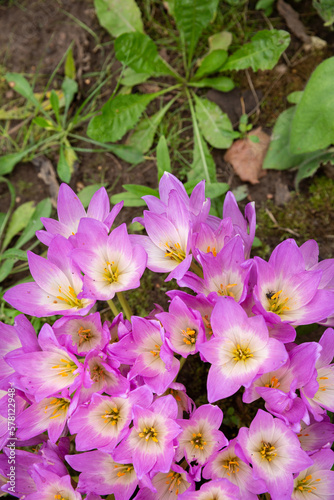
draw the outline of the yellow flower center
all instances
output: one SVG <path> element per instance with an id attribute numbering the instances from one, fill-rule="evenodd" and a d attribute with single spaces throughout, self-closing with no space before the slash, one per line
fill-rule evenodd
<path id="1" fill-rule="evenodd" d="M 179 493 L 179 487 L 181 483 L 181 474 L 173 471 L 171 471 L 167 476 L 166 484 L 168 484 L 169 485 L 168 490 L 171 494 L 173 492 L 174 488 L 176 488 L 175 493 L 176 497 Z"/>
<path id="2" fill-rule="evenodd" d="M 114 467 L 114 469 L 118 469 L 117 476 L 120 477 L 121 477 L 127 474 L 130 474 L 134 469 L 132 464 L 115 464 Z"/>
<path id="3" fill-rule="evenodd" d="M 276 377 L 274 376 L 273 376 L 268 384 L 265 384 L 265 387 L 275 388 L 279 388 L 280 387 L 280 383 Z"/>
<path id="4" fill-rule="evenodd" d="M 299 480 L 295 489 L 300 491 L 309 493 L 312 492 L 317 489 L 314 485 L 314 483 L 319 482 L 322 480 L 320 478 L 316 479 L 312 479 L 312 475 L 307 475 L 303 480 Z"/>
<path id="5" fill-rule="evenodd" d="M 85 342 L 89 341 L 93 336 L 91 329 L 83 329 L 85 328 L 81 326 L 78 331 L 79 341 L 79 346 L 80 346 Z"/>
<path id="6" fill-rule="evenodd" d="M 230 459 L 224 461 L 222 465 L 223 468 L 227 469 L 226 473 L 230 476 L 231 473 L 235 474 L 235 473 L 239 472 L 239 466 L 238 459 L 235 455 L 235 457 L 231 457 Z"/>
<path id="7" fill-rule="evenodd" d="M 68 497 L 65 498 L 59 491 L 58 493 L 54 495 L 55 500 L 68 500 Z"/>
<path id="8" fill-rule="evenodd" d="M 179 263 L 183 261 L 185 259 L 186 255 L 184 251 L 182 249 L 180 243 L 170 244 L 167 241 L 165 244 L 166 251 L 165 256 Z"/>
<path id="9" fill-rule="evenodd" d="M 283 289 L 277 292 L 267 291 L 266 296 L 268 300 L 269 307 L 269 311 L 279 315 L 284 313 L 285 310 L 289 310 L 290 308 L 286 305 L 287 301 L 288 303 L 289 297 L 282 298 L 281 294 L 282 294 Z"/>
<path id="10" fill-rule="evenodd" d="M 106 261 L 106 267 L 104 267 L 104 272 L 103 277 L 104 281 L 106 281 L 110 283 L 113 283 L 118 281 L 118 273 L 119 271 L 113 260 L 112 262 Z"/>
<path id="11" fill-rule="evenodd" d="M 212 250 L 210 246 L 207 247 L 207 252 L 205 253 L 209 253 L 212 252 L 213 256 L 216 257 L 217 253 L 216 248 L 214 247 L 212 247 Z"/>
<path id="12" fill-rule="evenodd" d="M 107 411 L 105 413 L 102 417 L 104 419 L 105 423 L 112 423 L 110 424 L 114 426 L 118 421 L 120 417 L 120 415 L 119 411 L 117 407 L 112 407 L 114 408 L 111 408 Z"/>
<path id="13" fill-rule="evenodd" d="M 57 365 L 52 366 L 52 369 L 54 369 L 58 370 L 58 375 L 61 375 L 62 377 L 66 377 L 73 374 L 76 369 L 78 368 L 74 362 L 70 359 L 68 359 L 60 358 L 60 363 Z"/>
<path id="14" fill-rule="evenodd" d="M 220 288 L 217 293 L 221 296 L 230 296 L 234 298 L 235 298 L 235 295 L 230 289 L 238 285 L 236 284 L 229 284 L 225 285 L 221 283 L 220 286 Z"/>
<path id="15" fill-rule="evenodd" d="M 49 419 L 53 419 L 58 417 L 63 416 L 66 414 L 70 404 L 70 401 L 66 399 L 62 398 L 55 398 L 50 400 L 45 408 L 45 413 L 52 411 L 52 413 Z"/>
<path id="16" fill-rule="evenodd" d="M 277 453 L 275 453 L 275 447 L 270 444 L 272 443 L 265 443 L 263 442 L 260 450 L 261 456 L 261 458 L 265 459 L 270 462 L 271 461 L 277 456 Z"/>
<path id="17" fill-rule="evenodd" d="M 187 327 L 186 330 L 181 330 L 183 337 L 183 341 L 188 345 L 194 345 L 196 342 L 197 334 L 196 330 L 190 329 L 192 328 Z"/>
<path id="18" fill-rule="evenodd" d="M 233 356 L 233 360 L 238 362 L 239 361 L 244 361 L 249 358 L 253 357 L 253 355 L 248 347 L 241 347 L 238 343 L 236 347 L 232 352 Z"/>
<path id="19" fill-rule="evenodd" d="M 60 285 L 59 288 L 59 296 L 55 297 L 66 304 L 71 307 L 76 307 L 80 309 L 84 307 L 84 305 L 83 301 L 78 299 L 73 287 L 69 286 L 68 287 L 68 291 L 64 291 Z M 58 301 L 54 300 L 53 303 L 58 303 Z"/>
<path id="20" fill-rule="evenodd" d="M 155 349 L 153 349 L 149 352 L 154 356 L 152 357 L 160 356 L 160 348 L 162 347 L 157 344 L 154 345 Z"/>
<path id="21" fill-rule="evenodd" d="M 159 442 L 157 436 L 157 432 L 155 428 L 154 427 L 150 427 L 148 428 L 144 427 L 141 432 L 138 433 L 138 434 L 140 438 L 144 438 L 147 441 L 151 440 L 157 443 Z"/>
<path id="22" fill-rule="evenodd" d="M 203 450 L 205 445 L 207 444 L 207 442 L 203 440 L 203 437 L 201 433 L 193 433 L 192 435 L 193 439 L 191 440 L 191 444 L 197 449 Z"/>

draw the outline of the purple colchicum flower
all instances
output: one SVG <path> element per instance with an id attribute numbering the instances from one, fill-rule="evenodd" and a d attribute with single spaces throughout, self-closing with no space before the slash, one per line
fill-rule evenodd
<path id="1" fill-rule="evenodd" d="M 245 428 L 240 429 L 238 437 L 238 442 L 236 446 L 236 452 L 242 457 L 244 461 L 249 461 L 253 468 L 254 479 L 262 479 L 265 483 L 272 500 L 290 500 L 293 489 L 293 474 L 301 471 L 312 465 L 313 461 L 301 448 L 297 436 L 282 421 L 259 409 L 257 414 L 250 425 L 249 429 Z"/>
<path id="2" fill-rule="evenodd" d="M 203 472 L 203 477 L 206 479 L 225 479 L 239 487 L 240 497 L 244 500 L 258 500 L 258 494 L 263 493 L 267 491 L 264 481 L 260 479 L 253 478 L 253 473 L 252 468 L 239 457 L 235 449 L 236 439 L 232 439 L 226 448 L 214 454 L 209 460 L 205 466 Z"/>
<path id="3" fill-rule="evenodd" d="M 334 452 L 329 449 L 324 449 L 312 455 L 313 465 L 302 471 L 294 480 L 294 489 L 291 498 L 293 500 L 303 500 L 306 498 L 310 500 L 328 500 L 333 497 L 334 485 L 334 473 L 331 469 L 334 463 Z"/>
<path id="4" fill-rule="evenodd" d="M 105 225 L 99 221 L 88 219 L 81 219 L 76 237 L 76 242 L 77 248 L 72 251 L 71 256 L 81 270 L 85 273 L 84 280 L 83 291 L 80 297 L 91 298 L 102 300 L 109 300 L 113 298 L 117 292 L 137 288 L 140 284 L 140 279 L 146 267 L 146 255 L 144 249 L 140 246 L 131 244 L 125 223 L 113 230 L 108 236 L 108 231 Z"/>
<path id="5" fill-rule="evenodd" d="M 269 337 L 267 328 L 264 319 L 260 316 L 248 318 L 242 307 L 229 297 L 225 297 L 218 300 L 211 316 L 211 323 L 213 331 L 213 338 L 200 346 L 200 352 L 212 365 L 209 371 L 207 386 L 209 403 L 233 395 L 242 385 L 248 387 L 258 374 L 267 372 L 274 368 L 278 368 L 286 362 L 288 355 L 282 343 Z"/>
<path id="6" fill-rule="evenodd" d="M 42 243 L 48 246 L 56 235 L 60 235 L 68 239 L 70 237 L 76 234 L 80 220 L 87 217 L 101 221 L 110 229 L 116 217 L 123 206 L 123 202 L 117 203 L 110 212 L 110 203 L 108 195 L 104 187 L 100 188 L 93 196 L 88 208 L 87 213 L 78 197 L 70 187 L 63 183 L 59 189 L 58 199 L 57 204 L 59 221 L 47 218 L 41 218 L 46 231 L 42 230 L 36 232 L 36 235 Z"/>
<path id="7" fill-rule="evenodd" d="M 30 271 L 35 281 L 31 283 L 25 283 L 14 286 L 4 294 L 4 299 L 13 307 L 24 313 L 38 317 L 51 316 L 56 314 L 69 315 L 79 314 L 85 316 L 94 304 L 95 300 L 85 298 L 81 299 L 77 298 L 82 290 L 82 277 L 79 269 L 72 261 L 69 255 L 73 248 L 70 242 L 61 236 L 57 236 L 51 241 L 46 260 L 45 259 L 28 251 L 28 259 Z"/>
<path id="8" fill-rule="evenodd" d="M 152 484 L 155 491 L 153 491 L 148 487 L 141 489 L 134 499 L 137 500 L 155 500 L 159 497 L 159 500 L 177 500 L 186 491 L 191 491 L 195 489 L 195 485 L 194 481 L 188 473 L 181 467 L 175 464 L 172 464 L 171 469 L 168 473 L 158 473 L 152 477 Z"/>
<path id="9" fill-rule="evenodd" d="M 39 468 L 31 473 L 37 487 L 37 491 L 26 496 L 26 500 L 41 500 L 41 498 L 50 498 L 60 500 L 64 499 L 69 500 L 82 500 L 80 493 L 76 492 L 71 485 L 71 477 L 67 475 L 60 477 L 53 473 L 40 468 Z"/>
<path id="10" fill-rule="evenodd" d="M 297 436 L 301 444 L 302 449 L 311 454 L 315 452 L 320 450 L 321 448 L 330 446 L 334 439 L 334 425 L 328 421 L 323 420 L 322 422 L 311 423 L 311 425 L 307 425 L 303 422 L 301 422 L 301 429 Z"/>
<path id="11" fill-rule="evenodd" d="M 213 480 L 208 483 L 203 484 L 199 491 L 187 492 L 183 493 L 182 500 L 236 500 L 240 498 L 239 495 L 238 487 L 234 485 L 225 479 L 219 480 Z"/>
<path id="12" fill-rule="evenodd" d="M 290 239 L 284 241 L 274 249 L 268 263 L 258 257 L 254 258 L 257 270 L 257 283 L 254 288 L 255 306 L 254 312 L 261 314 L 270 322 L 274 323 L 285 321 L 295 325 L 309 324 L 321 321 L 334 313 L 333 295 L 330 291 L 319 288 L 322 275 L 322 271 L 307 271 L 303 255 L 294 240 Z"/>

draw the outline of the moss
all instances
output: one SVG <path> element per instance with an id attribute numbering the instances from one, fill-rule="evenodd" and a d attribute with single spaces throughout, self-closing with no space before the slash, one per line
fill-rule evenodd
<path id="1" fill-rule="evenodd" d="M 279 207 L 274 204 L 272 200 L 268 200 L 263 207 L 257 211 L 257 237 L 262 241 L 262 247 L 253 252 L 263 258 L 267 258 L 275 246 L 281 241 L 288 238 L 294 238 L 299 246 L 309 239 L 315 239 L 321 248 L 322 242 L 328 243 L 327 237 L 331 229 L 331 220 L 334 215 L 334 210 L 332 202 L 334 195 L 334 180 L 323 176 L 319 176 L 314 179 L 308 190 L 308 193 L 302 194 L 295 192 L 291 193 L 291 200 L 283 207 Z M 278 222 L 274 223 L 273 218 Z"/>

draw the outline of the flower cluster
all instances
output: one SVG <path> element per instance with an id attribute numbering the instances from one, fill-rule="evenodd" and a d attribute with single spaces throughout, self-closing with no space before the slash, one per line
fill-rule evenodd
<path id="1" fill-rule="evenodd" d="M 255 500 L 265 492 L 274 500 L 330 499 L 334 491 L 333 453 L 334 427 L 326 413 L 334 410 L 334 266 L 334 259 L 318 262 L 318 247 L 314 240 L 308 241 L 299 248 L 293 239 L 285 240 L 275 248 L 268 262 L 258 257 L 250 258 L 256 223 L 254 203 L 249 203 L 242 215 L 231 192 L 226 195 L 222 219 L 210 215 L 210 200 L 206 199 L 204 181 L 199 182 L 189 198 L 182 183 L 166 172 L 159 183 L 160 198 L 144 196 L 148 209 L 139 220 L 148 235 L 129 235 L 125 223 L 111 230 L 122 203 L 111 209 L 104 187 L 95 194 L 86 213 L 74 192 L 66 184 L 60 187 L 58 206 L 59 221 L 43 219 L 46 231 L 38 231 L 37 236 L 48 248 L 47 259 L 28 252 L 29 267 L 35 281 L 17 285 L 5 293 L 4 300 L 24 314 L 39 317 L 59 316 L 53 324 L 45 323 L 37 335 L 30 321 L 22 314 L 18 315 L 13 326 L 0 323 L 0 424 L 0 474 L 3 491 L 26 500 L 97 500 L 113 494 L 116 500 Z M 167 312 L 159 305 L 146 317 L 133 316 L 122 292 L 139 287 L 141 277 L 146 267 L 155 272 L 168 273 L 166 280 L 176 279 L 179 288 L 168 292 L 169 307 Z M 266 411 L 259 409 L 248 428 L 243 426 L 230 442 L 221 430 L 223 412 L 217 402 L 232 396 L 242 388 L 243 403 L 258 401 Z M 197 355 L 198 359 L 210 364 L 207 381 L 207 404 L 196 407 L 177 377 L 187 357 Z M 16 481 L 14 490 L 8 480 L 11 436 L 7 424 L 7 390 L 15 388 L 16 420 Z M 296 326 L 319 323 L 327 328 L 318 342 L 296 342 Z M 102 322 L 98 301 L 107 301 L 114 316 Z M 119 313 L 112 299 L 117 295 L 124 311 Z"/>

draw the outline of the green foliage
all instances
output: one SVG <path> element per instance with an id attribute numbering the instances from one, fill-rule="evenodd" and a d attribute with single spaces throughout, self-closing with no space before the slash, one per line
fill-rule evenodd
<path id="1" fill-rule="evenodd" d="M 162 135 L 159 140 L 157 147 L 157 160 L 158 178 L 159 182 L 164 172 L 170 172 L 171 174 L 171 163 L 166 140 L 165 136 Z"/>
<path id="2" fill-rule="evenodd" d="M 262 9 L 264 10 L 266 15 L 268 16 L 271 15 L 271 14 L 273 10 L 273 6 L 275 2 L 275 0 L 258 0 L 255 7 L 257 11 Z"/>
<path id="3" fill-rule="evenodd" d="M 222 92 L 228 92 L 232 90 L 235 86 L 233 81 L 231 78 L 224 76 L 216 76 L 218 77 L 210 78 L 204 78 L 198 81 L 194 82 L 190 81 L 188 85 L 193 87 L 204 88 L 208 87 L 211 88 L 218 90 Z"/>
<path id="4" fill-rule="evenodd" d="M 319 14 L 325 22 L 325 26 L 327 26 L 331 27 L 334 23 L 334 4 L 333 0 L 312 0 L 312 4 Z"/>
<path id="5" fill-rule="evenodd" d="M 262 30 L 252 37 L 251 42 L 246 44 L 230 56 L 224 67 L 224 70 L 238 70 L 251 68 L 255 71 L 272 69 L 277 63 L 279 58 L 289 45 L 290 41 L 290 35 L 286 32 L 282 30 L 276 30 Z"/>
<path id="6" fill-rule="evenodd" d="M 193 80 L 199 80 L 208 75 L 216 72 L 223 66 L 227 59 L 228 55 L 226 50 L 217 49 L 211 52 L 202 60 L 198 70 L 195 74 Z"/>
<path id="7" fill-rule="evenodd" d="M 196 112 L 196 116 L 202 133 L 206 140 L 214 147 L 221 149 L 226 149 L 230 147 L 233 142 L 235 135 L 233 131 L 233 127 L 226 113 L 222 112 L 218 105 L 204 98 L 198 98 L 195 94 Z"/>
<path id="8" fill-rule="evenodd" d="M 95 7 L 100 24 L 114 37 L 117 37 L 125 33 L 133 31 L 143 32 L 143 25 L 139 8 L 134 0 L 94 0 Z"/>
<path id="9" fill-rule="evenodd" d="M 297 106 L 296 112 L 293 118 L 291 132 L 290 145 L 292 153 L 307 153 L 326 148 L 330 145 L 334 143 L 334 97 L 333 88 L 334 66 L 334 57 L 331 57 L 320 64 L 312 74 L 310 79 L 307 84 L 300 101 Z"/>
<path id="10" fill-rule="evenodd" d="M 143 186 L 131 184 L 126 184 L 122 186 L 126 191 L 121 193 L 116 194 L 111 197 L 111 202 L 114 204 L 118 203 L 123 200 L 124 206 L 129 207 L 133 207 L 146 206 L 146 201 L 142 200 L 142 196 L 148 195 L 159 196 L 158 191 L 153 189 L 146 186 Z"/>

